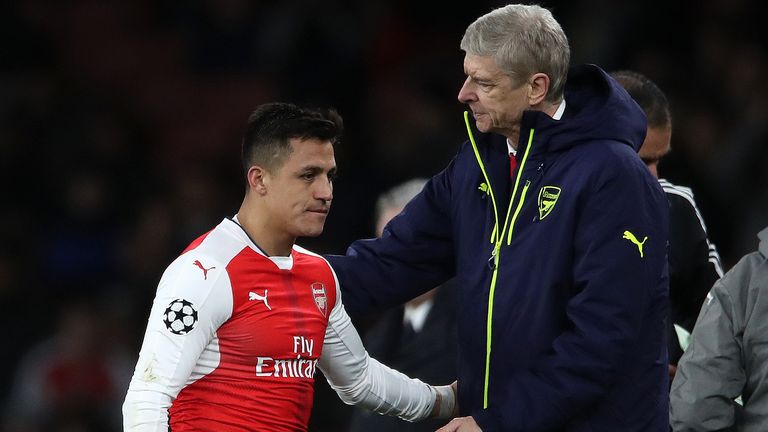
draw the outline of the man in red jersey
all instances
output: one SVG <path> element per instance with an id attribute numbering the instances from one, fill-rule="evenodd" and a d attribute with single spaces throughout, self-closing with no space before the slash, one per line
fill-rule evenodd
<path id="1" fill-rule="evenodd" d="M 181 431 L 216 430 L 239 431 L 306 431 L 313 401 L 314 373 L 318 366 L 344 402 L 413 421 L 431 416 L 448 417 L 453 413 L 455 396 L 450 386 L 433 387 L 392 370 L 368 356 L 341 302 L 337 278 L 325 259 L 294 244 L 297 237 L 320 235 L 332 201 L 332 180 L 336 170 L 333 146 L 342 129 L 341 118 L 333 111 L 312 111 L 284 103 L 262 105 L 251 115 L 243 142 L 243 163 L 248 187 L 241 208 L 233 218 L 225 218 L 219 225 L 193 242 L 167 269 L 159 284 L 135 372 L 123 408 L 125 430 L 137 431 Z"/>

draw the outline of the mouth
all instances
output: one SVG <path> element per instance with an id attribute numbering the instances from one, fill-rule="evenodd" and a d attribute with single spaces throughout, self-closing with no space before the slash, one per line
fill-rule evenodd
<path id="1" fill-rule="evenodd" d="M 326 215 L 329 213 L 329 209 L 327 208 L 318 208 L 314 209 L 308 209 L 307 211 L 311 213 Z"/>

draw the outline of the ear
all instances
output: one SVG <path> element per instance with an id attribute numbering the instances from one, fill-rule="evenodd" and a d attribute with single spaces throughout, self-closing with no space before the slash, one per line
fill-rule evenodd
<path id="1" fill-rule="evenodd" d="M 530 106 L 535 106 L 544 101 L 548 93 L 550 82 L 550 78 L 545 73 L 535 73 L 530 78 L 530 91 L 528 97 Z"/>
<path id="2" fill-rule="evenodd" d="M 247 179 L 249 186 L 249 190 L 262 196 L 266 194 L 267 190 L 267 185 L 269 181 L 268 174 L 267 170 L 263 167 L 256 165 L 250 167 L 247 173 Z"/>

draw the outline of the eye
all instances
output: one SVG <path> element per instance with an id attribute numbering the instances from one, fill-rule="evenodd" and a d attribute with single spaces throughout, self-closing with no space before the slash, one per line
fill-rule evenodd
<path id="1" fill-rule="evenodd" d="M 488 91 L 494 87 L 493 84 L 486 82 L 478 82 L 479 87 L 483 90 L 486 91 Z"/>
<path id="2" fill-rule="evenodd" d="M 304 173 L 300 176 L 302 180 L 308 181 L 310 182 L 314 180 L 315 176 L 315 174 L 311 172 L 308 172 Z"/>

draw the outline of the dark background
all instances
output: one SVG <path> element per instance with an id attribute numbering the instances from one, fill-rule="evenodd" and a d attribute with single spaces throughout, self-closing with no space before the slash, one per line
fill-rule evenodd
<path id="1" fill-rule="evenodd" d="M 299 241 L 319 253 L 341 253 L 352 240 L 373 235 L 373 205 L 379 192 L 414 176 L 430 176 L 444 167 L 465 138 L 461 104 L 455 99 L 464 76 L 459 41 L 467 24 L 503 2 L 314 1 L 172 0 L 96 1 L 17 0 L 0 4 L 0 178 L 4 186 L 0 206 L 0 323 L 7 333 L 0 355 L 0 398 L 3 430 L 119 430 L 119 407 L 134 365 L 153 295 L 162 271 L 190 241 L 236 211 L 245 192 L 239 164 L 239 140 L 248 115 L 257 104 L 277 100 L 336 107 L 345 118 L 347 132 L 336 153 L 341 175 L 336 183 L 334 205 L 323 237 Z M 766 26 L 754 2 L 736 0 L 619 2 L 607 0 L 545 1 L 563 26 L 572 46 L 572 63 L 595 63 L 607 70 L 634 69 L 654 79 L 671 100 L 674 121 L 673 152 L 660 166 L 661 176 L 692 188 L 727 270 L 756 244 L 755 232 L 768 224 L 768 70 Z M 313 430 L 340 430 L 345 420 L 335 401 L 321 400 L 313 417 Z"/>

